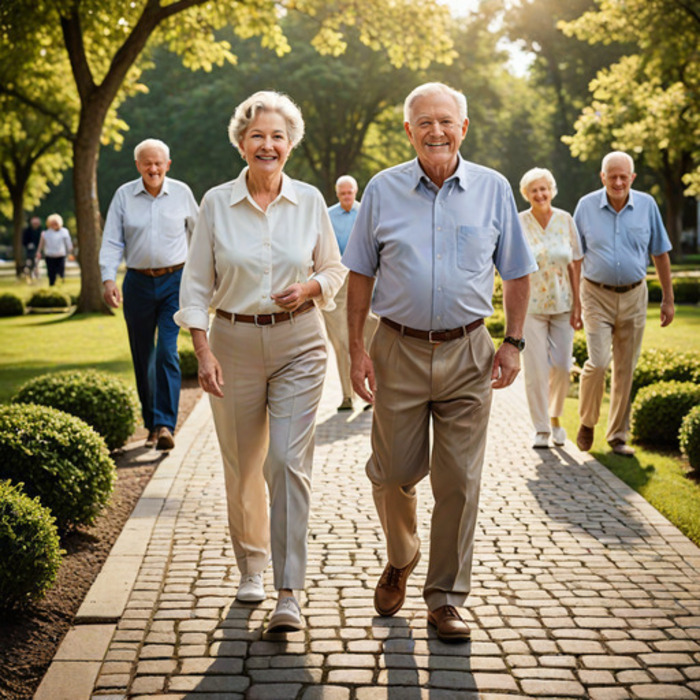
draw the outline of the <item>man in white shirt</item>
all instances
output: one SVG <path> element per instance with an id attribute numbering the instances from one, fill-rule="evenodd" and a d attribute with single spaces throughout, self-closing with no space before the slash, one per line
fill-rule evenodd
<path id="1" fill-rule="evenodd" d="M 117 270 L 122 258 L 126 259 L 127 271 L 123 284 L 124 315 L 127 326 L 137 386 L 144 424 L 148 431 L 146 446 L 168 451 L 174 447 L 173 433 L 176 425 L 181 379 L 177 346 L 178 328 L 172 317 L 178 309 L 180 281 L 187 252 L 188 239 L 196 220 L 198 208 L 189 186 L 182 182 L 165 177 L 171 163 L 168 146 L 158 139 L 147 139 L 136 146 L 134 153 L 137 170 L 141 177 L 121 186 L 114 195 L 107 215 L 100 254 L 100 264 L 106 304 L 117 309 L 123 298 L 116 284 Z"/>

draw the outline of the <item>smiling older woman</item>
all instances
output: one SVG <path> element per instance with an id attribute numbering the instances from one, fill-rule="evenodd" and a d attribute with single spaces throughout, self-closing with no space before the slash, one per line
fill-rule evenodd
<path id="1" fill-rule="evenodd" d="M 224 465 L 230 533 L 241 577 L 237 598 L 247 603 L 264 600 L 263 574 L 271 552 L 275 587 L 279 592 L 277 606 L 268 624 L 268 631 L 300 630 L 304 625 L 294 591 L 304 588 L 315 417 L 325 376 L 327 352 L 319 306 L 330 305 L 347 272 L 340 262 L 338 247 L 323 197 L 314 187 L 289 178 L 282 171 L 290 153 L 303 137 L 304 125 L 300 111 L 288 97 L 274 92 L 257 92 L 237 107 L 229 127 L 230 139 L 248 165 L 236 179 L 209 190 L 203 199 L 182 281 L 180 310 L 175 317 L 179 325 L 190 329 L 199 363 L 199 383 L 209 395 Z M 217 310 L 208 336 L 210 306 Z M 265 484 L 270 488 L 268 509 Z"/>

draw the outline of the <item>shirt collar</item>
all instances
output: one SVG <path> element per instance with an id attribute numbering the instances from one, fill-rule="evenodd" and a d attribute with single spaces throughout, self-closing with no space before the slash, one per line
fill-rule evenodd
<path id="1" fill-rule="evenodd" d="M 136 184 L 135 190 L 135 194 L 140 194 L 144 193 L 150 196 L 152 196 L 146 188 L 142 177 L 139 177 L 135 184 Z M 169 182 L 169 178 L 166 176 L 164 179 L 161 189 L 157 197 L 168 194 L 170 189 Z"/>
<path id="2" fill-rule="evenodd" d="M 606 208 L 610 209 L 614 213 L 619 213 L 629 206 L 630 208 L 634 209 L 634 191 L 630 189 L 628 200 L 622 210 L 618 212 L 613 208 L 608 199 L 607 194 L 605 187 L 603 187 L 600 195 L 599 206 L 601 209 Z"/>
<path id="3" fill-rule="evenodd" d="M 246 166 L 232 184 L 231 195 L 229 203 L 231 207 L 250 196 L 246 178 L 248 170 Z M 282 184 L 280 196 L 286 199 L 293 204 L 298 204 L 298 197 L 293 180 L 284 173 L 282 173 Z"/>
<path id="4" fill-rule="evenodd" d="M 445 182 L 445 184 L 454 180 L 462 190 L 466 190 L 467 186 L 472 176 L 468 171 L 467 163 L 458 151 L 457 155 L 458 161 L 456 170 Z M 435 186 L 422 168 L 417 157 L 411 163 L 411 171 L 410 171 L 414 189 L 418 188 L 421 181 L 425 182 L 426 184 L 431 183 L 434 188 Z"/>

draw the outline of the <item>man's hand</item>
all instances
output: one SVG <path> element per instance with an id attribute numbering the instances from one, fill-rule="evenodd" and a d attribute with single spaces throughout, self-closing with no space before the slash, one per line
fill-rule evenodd
<path id="1" fill-rule="evenodd" d="M 103 297 L 107 305 L 115 309 L 119 307 L 121 303 L 121 294 L 116 284 L 113 280 L 106 280 L 103 284 L 104 288 Z"/>
<path id="2" fill-rule="evenodd" d="M 351 354 L 351 367 L 350 376 L 354 390 L 360 398 L 373 405 L 376 388 L 376 384 L 373 364 L 367 352 L 363 349 L 361 353 Z"/>
<path id="3" fill-rule="evenodd" d="M 495 355 L 491 377 L 492 381 L 492 388 L 497 389 L 504 388 L 512 384 L 520 370 L 520 351 L 514 346 L 509 343 L 503 343 Z"/>
<path id="4" fill-rule="evenodd" d="M 675 311 L 674 302 L 662 301 L 660 307 L 660 323 L 661 327 L 665 327 L 669 325 L 673 320 L 675 315 Z"/>

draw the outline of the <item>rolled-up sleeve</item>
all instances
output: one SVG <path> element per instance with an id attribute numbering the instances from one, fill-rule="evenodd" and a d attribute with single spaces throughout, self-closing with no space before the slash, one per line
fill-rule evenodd
<path id="1" fill-rule="evenodd" d="M 321 288 L 321 295 L 315 299 L 319 307 L 331 311 L 335 306 L 333 299 L 342 285 L 348 271 L 341 262 L 339 248 L 325 203 L 320 196 L 315 205 L 318 209 L 317 216 L 319 224 L 319 233 L 313 255 L 314 269 L 311 279 L 317 281 Z"/>
<path id="2" fill-rule="evenodd" d="M 102 282 L 109 280 L 115 281 L 118 268 L 124 254 L 125 244 L 123 229 L 124 205 L 123 189 L 119 189 L 115 194 L 109 207 L 103 232 L 103 237 L 99 257 Z"/>

